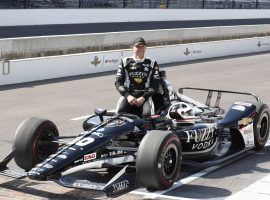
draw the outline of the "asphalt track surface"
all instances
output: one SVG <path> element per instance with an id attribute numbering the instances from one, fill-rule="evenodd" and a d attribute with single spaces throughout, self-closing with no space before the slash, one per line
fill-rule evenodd
<path id="1" fill-rule="evenodd" d="M 109 23 L 102 23 L 80 24 L 71 24 L 49 25 L 42 25 L 20 26 L 6 26 L 0 27 L 0 38 L 5 38 L 28 37 L 37 36 L 60 35 L 78 34 L 97 33 L 116 32 L 129 31 L 150 30 L 165 29 L 188 28 L 203 27 L 226 26 L 247 25 L 266 24 L 270 24 L 270 19 L 265 18 L 263 19 L 245 19 L 223 20 L 213 20 L 175 21 L 171 21 L 163 22 L 165 21 L 149 22 L 131 22 Z"/>
<path id="2" fill-rule="evenodd" d="M 70 120 L 77 117 L 84 116 L 92 113 L 95 107 L 103 107 L 109 109 L 114 109 L 119 96 L 114 87 L 115 72 L 96 75 L 89 75 L 58 79 L 31 83 L 0 87 L 0 108 L 1 112 L 0 123 L 0 158 L 3 158 L 10 151 L 15 131 L 20 123 L 27 117 L 36 116 L 49 119 L 56 123 L 59 129 L 61 135 L 74 135 L 79 134 L 82 130 L 81 125 L 83 120 Z M 185 86 L 194 87 L 210 88 L 228 90 L 253 92 L 260 96 L 263 102 L 270 104 L 270 94 L 269 90 L 270 80 L 270 70 L 269 65 L 270 53 L 257 54 L 249 55 L 172 64 L 162 68 L 167 71 L 168 78 L 176 88 Z M 166 196 L 156 196 L 156 199 L 185 198 L 190 199 L 224 199 L 249 186 L 258 180 L 270 173 L 270 148 L 266 147 L 263 151 L 253 153 L 241 159 L 217 169 L 179 187 L 165 193 Z M 36 182 L 26 179 L 20 180 L 16 180 L 0 175 L 0 199 L 62 199 L 106 199 L 103 193 L 84 190 L 65 188 L 50 182 Z M 123 196 L 117 199 L 149 199 L 154 197 L 155 193 L 150 193 L 145 190 L 141 189 Z M 187 178 L 204 169 L 195 169 L 183 167 L 181 173 L 180 180 L 185 180 L 182 178 Z M 247 99 L 247 97 L 224 95 L 221 102 L 225 107 L 230 104 L 235 100 Z M 105 175 L 99 175 L 95 173 L 86 175 L 95 179 L 105 181 L 109 177 Z M 204 101 L 205 94 L 190 93 L 198 98 L 198 100 Z M 17 166 L 12 162 L 9 166 L 14 170 Z"/>

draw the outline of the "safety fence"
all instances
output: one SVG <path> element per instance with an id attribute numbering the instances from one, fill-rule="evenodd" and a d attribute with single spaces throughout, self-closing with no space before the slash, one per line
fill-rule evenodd
<path id="1" fill-rule="evenodd" d="M 9 9 L 32 8 L 165 8 L 188 9 L 186 8 L 195 9 L 270 9 L 270 0 L 0 0 L 0 9 Z"/>

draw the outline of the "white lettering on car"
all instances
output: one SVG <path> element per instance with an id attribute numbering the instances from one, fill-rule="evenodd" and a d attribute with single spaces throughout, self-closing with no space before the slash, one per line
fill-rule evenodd
<path id="1" fill-rule="evenodd" d="M 128 187 L 129 183 L 129 181 L 127 180 L 123 180 L 123 181 L 116 183 L 112 185 L 113 189 L 118 191 L 121 190 L 122 190 Z"/>
<path id="2" fill-rule="evenodd" d="M 187 138 L 186 143 L 194 142 L 194 144 L 192 144 L 192 150 L 197 149 L 195 150 L 200 150 L 205 149 L 209 147 L 214 143 L 216 136 L 216 132 L 214 127 L 210 128 L 206 128 L 194 130 L 185 131 L 186 135 L 187 133 Z"/>
<path id="3" fill-rule="evenodd" d="M 75 145 L 82 147 L 87 145 L 95 141 L 95 139 L 93 138 L 88 137 L 83 139 L 82 140 L 77 142 Z"/>

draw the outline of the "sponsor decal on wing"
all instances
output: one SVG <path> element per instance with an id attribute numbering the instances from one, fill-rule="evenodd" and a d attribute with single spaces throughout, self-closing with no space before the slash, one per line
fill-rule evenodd
<path id="1" fill-rule="evenodd" d="M 123 181 L 113 184 L 112 186 L 114 190 L 119 191 L 124 189 L 128 187 L 129 185 L 129 181 L 127 180 L 123 180 Z"/>

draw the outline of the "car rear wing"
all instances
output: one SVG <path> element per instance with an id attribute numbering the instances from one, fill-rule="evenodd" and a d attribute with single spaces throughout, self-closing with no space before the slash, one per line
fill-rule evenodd
<path id="1" fill-rule="evenodd" d="M 183 88 L 179 88 L 178 92 L 181 94 L 183 94 L 183 91 L 186 90 L 195 90 L 208 91 L 208 94 L 206 100 L 205 105 L 210 107 L 210 103 L 213 95 L 213 93 L 217 93 L 217 97 L 215 102 L 215 106 L 213 107 L 219 107 L 220 102 L 221 98 L 221 94 L 224 93 L 236 94 L 245 95 L 253 96 L 256 100 L 257 102 L 261 103 L 261 102 L 260 98 L 256 95 L 251 93 L 245 92 L 240 92 L 224 90 L 219 90 L 211 89 L 199 88 L 185 87 L 181 87 Z"/>

